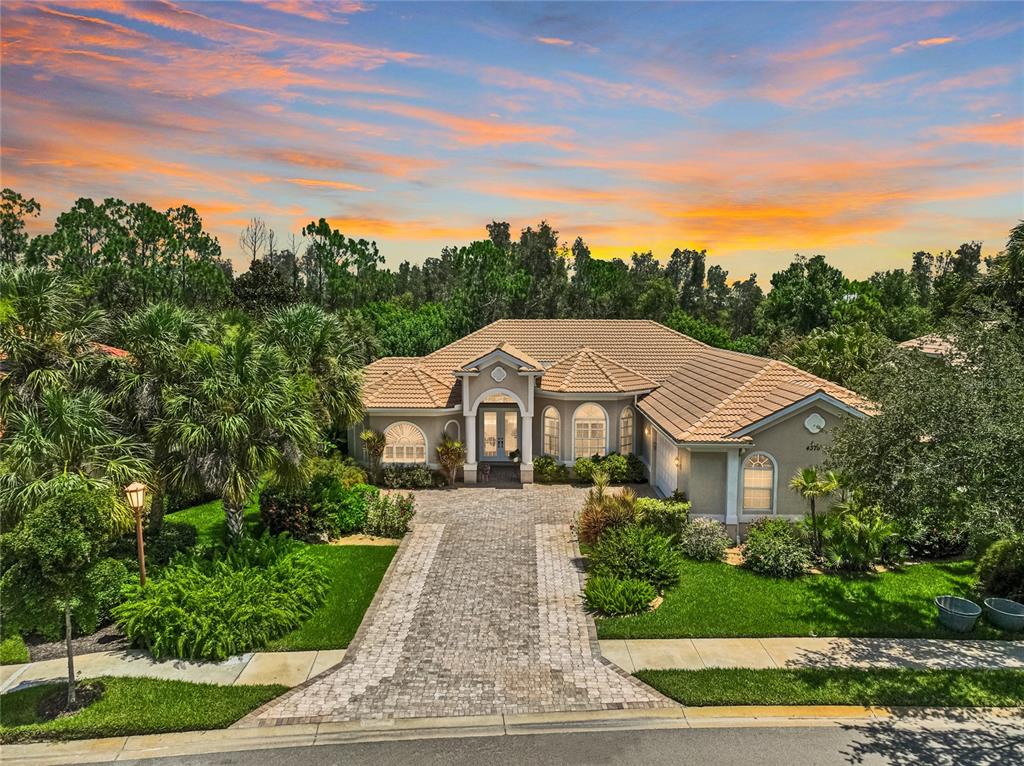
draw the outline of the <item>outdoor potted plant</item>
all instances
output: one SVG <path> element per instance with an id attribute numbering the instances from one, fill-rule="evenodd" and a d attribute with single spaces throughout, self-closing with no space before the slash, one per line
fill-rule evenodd
<path id="1" fill-rule="evenodd" d="M 510 459 L 515 463 L 519 463 L 521 458 L 521 453 L 519 449 L 517 449 L 510 452 L 509 455 Z"/>
<path id="2" fill-rule="evenodd" d="M 948 629 L 957 632 L 971 632 L 982 610 L 977 604 L 968 599 L 947 595 L 935 597 L 935 603 L 938 609 L 939 622 Z"/>

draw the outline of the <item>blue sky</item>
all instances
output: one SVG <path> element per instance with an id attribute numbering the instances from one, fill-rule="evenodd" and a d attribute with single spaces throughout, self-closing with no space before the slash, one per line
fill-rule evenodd
<path id="1" fill-rule="evenodd" d="M 312 218 L 324 216 L 349 235 L 376 239 L 390 264 L 435 255 L 443 245 L 469 242 L 495 217 L 521 227 L 547 218 L 569 243 L 579 234 L 603 257 L 650 249 L 663 258 L 675 247 L 704 247 L 738 279 L 753 271 L 765 277 L 797 253 L 823 253 L 853 276 L 907 263 L 914 249 L 948 249 L 967 239 L 983 239 L 987 253 L 998 250 L 1021 212 L 1024 139 L 1024 3 L 862 3 L 526 4 L 313 2 L 82 2 L 3 3 L 2 150 L 4 183 L 44 203 L 43 228 L 78 196 L 137 198 L 161 208 L 191 202 L 238 262 L 237 232 L 252 214 L 266 218 L 282 241 Z"/>

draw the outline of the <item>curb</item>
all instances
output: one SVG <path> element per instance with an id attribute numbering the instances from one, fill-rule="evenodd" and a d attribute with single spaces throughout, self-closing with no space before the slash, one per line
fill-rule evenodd
<path id="1" fill-rule="evenodd" d="M 885 721 L 961 724 L 985 718 L 1022 718 L 1024 708 L 893 708 L 850 706 L 776 706 L 724 707 L 720 706 L 610 711 L 471 716 L 440 718 L 384 719 L 140 735 L 62 742 L 45 742 L 3 746 L 4 766 L 54 766 L 71 763 L 95 763 L 256 750 L 336 744 L 447 738 L 491 737 L 618 730 L 785 727 L 839 727 Z"/>

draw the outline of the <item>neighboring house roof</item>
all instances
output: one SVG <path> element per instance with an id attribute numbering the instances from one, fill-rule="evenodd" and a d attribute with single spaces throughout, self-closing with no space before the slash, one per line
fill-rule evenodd
<path id="1" fill-rule="evenodd" d="M 658 387 L 656 382 L 609 358 L 583 346 L 547 368 L 540 382 L 542 390 L 560 392 L 621 393 L 647 391 Z"/>
<path id="2" fill-rule="evenodd" d="M 820 394 L 840 405 L 868 413 L 872 404 L 853 392 L 780 361 L 714 348 L 649 320 L 499 320 L 423 358 L 400 357 L 380 359 L 366 368 L 364 395 L 365 407 L 437 408 L 461 405 L 461 384 L 453 373 L 473 370 L 476 362 L 497 350 L 544 371 L 538 382 L 541 392 L 581 393 L 638 393 L 638 408 L 669 436 L 679 442 L 746 443 L 750 438 L 736 433 L 778 411 Z"/>
<path id="3" fill-rule="evenodd" d="M 936 334 L 931 334 L 911 339 L 900 343 L 899 346 L 906 349 L 916 349 L 929 356 L 936 357 L 948 357 L 953 350 L 953 346 L 950 339 Z"/>

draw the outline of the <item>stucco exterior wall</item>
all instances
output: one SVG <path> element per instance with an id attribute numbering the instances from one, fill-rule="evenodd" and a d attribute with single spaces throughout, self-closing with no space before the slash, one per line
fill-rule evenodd
<path id="1" fill-rule="evenodd" d="M 743 453 L 742 460 L 754 453 L 765 452 L 776 460 L 776 514 L 781 515 L 800 516 L 808 511 L 807 502 L 788 487 L 789 480 L 803 467 L 818 466 L 824 461 L 827 449 L 832 440 L 832 430 L 846 415 L 827 405 L 815 405 L 801 410 L 753 434 L 754 446 Z M 826 425 L 821 432 L 812 435 L 805 427 L 803 422 L 814 412 L 824 418 Z M 740 515 L 742 521 L 746 518 L 742 510 L 742 491 L 740 497 Z M 827 507 L 827 503 L 823 500 L 819 507 Z M 741 484 L 742 488 L 742 465 L 741 461 Z"/>
<path id="2" fill-rule="evenodd" d="M 444 438 L 444 427 L 447 420 L 456 419 L 464 430 L 464 419 L 460 413 L 435 415 L 406 415 L 402 414 L 386 415 L 370 414 L 366 419 L 367 427 L 384 433 L 389 426 L 398 422 L 408 422 L 420 428 L 424 433 L 427 442 L 426 451 L 427 463 L 430 467 L 435 469 L 440 467 L 437 458 L 436 448 Z M 357 432 L 355 442 L 358 446 L 358 459 L 364 463 L 368 462 Z"/>
<path id="3" fill-rule="evenodd" d="M 510 391 L 520 398 L 524 405 L 528 406 L 529 376 L 521 375 L 517 367 L 501 362 L 493 362 L 480 369 L 479 375 L 463 377 L 464 388 L 463 393 L 464 402 L 471 408 L 482 393 L 495 388 L 501 388 Z M 492 374 L 496 368 L 501 368 L 505 374 L 504 379 L 499 382 L 495 381 Z"/>
<path id="4" fill-rule="evenodd" d="M 560 418 L 560 455 L 556 456 L 561 463 L 571 464 L 575 461 L 574 450 L 573 415 L 579 406 L 586 403 L 593 403 L 602 407 L 608 415 L 608 452 L 619 450 L 619 430 L 621 413 L 624 408 L 633 405 L 633 396 L 627 396 L 610 400 L 589 398 L 582 394 L 578 399 L 568 400 L 546 396 L 539 389 L 535 391 L 534 442 L 534 456 L 543 455 L 543 413 L 550 406 L 558 411 Z M 634 451 L 638 448 L 641 436 L 641 422 L 634 407 Z"/>
<path id="5" fill-rule="evenodd" d="M 692 506 L 692 513 L 725 518 L 726 506 L 727 453 L 723 452 L 694 451 L 685 449 L 680 451 L 689 454 L 689 470 L 685 489 Z"/>

